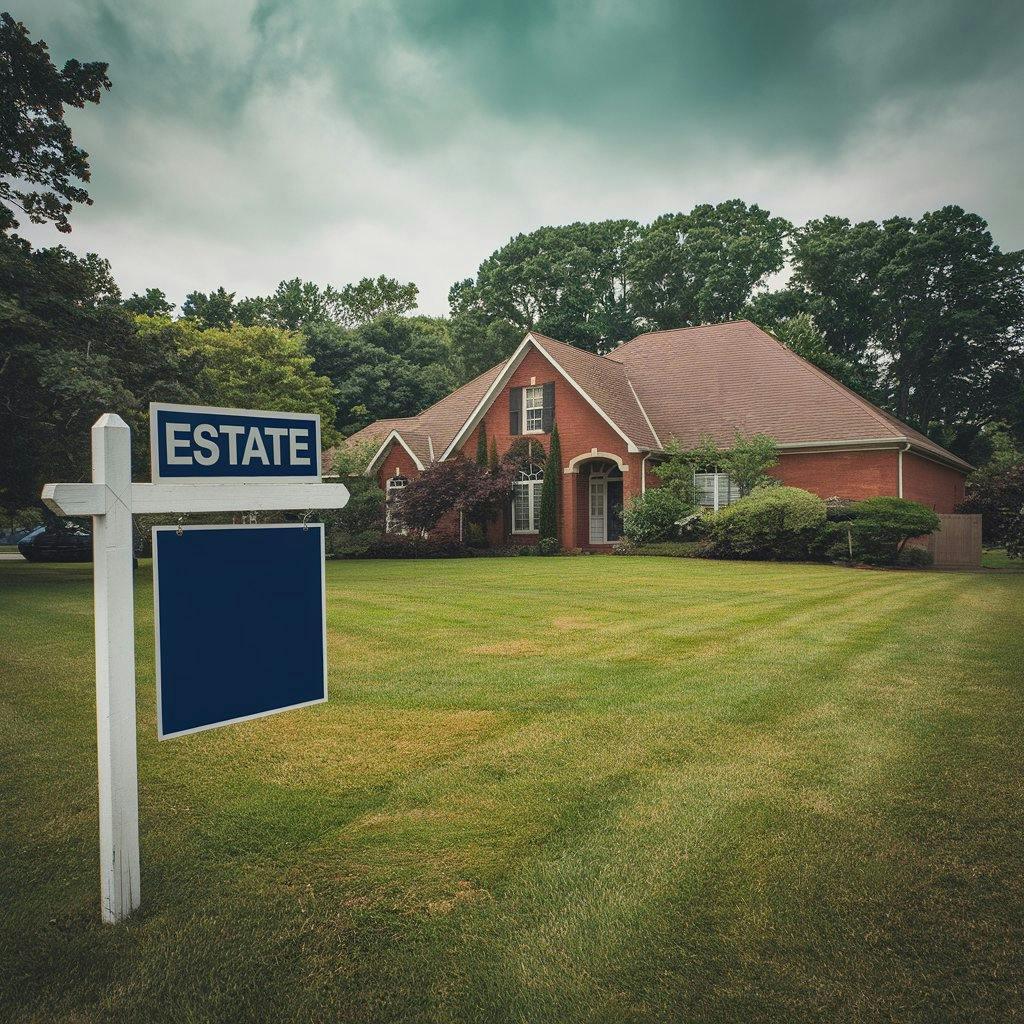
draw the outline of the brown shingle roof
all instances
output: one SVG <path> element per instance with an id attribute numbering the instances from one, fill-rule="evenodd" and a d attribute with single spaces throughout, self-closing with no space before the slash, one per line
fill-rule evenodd
<path id="1" fill-rule="evenodd" d="M 384 419 L 376 421 L 350 436 L 345 444 L 368 440 L 381 442 L 395 429 L 424 465 L 440 457 L 463 424 L 473 411 L 504 365 L 499 363 L 414 417 Z"/>
<path id="2" fill-rule="evenodd" d="M 708 434 L 721 446 L 730 445 L 736 432 L 768 434 L 782 446 L 848 441 L 910 441 L 915 448 L 968 470 L 970 465 L 834 380 L 748 320 L 644 334 L 620 346 L 607 356 L 600 356 L 530 331 L 535 341 L 639 449 L 658 451 L 670 437 L 689 447 Z M 380 442 L 395 429 L 424 464 L 443 454 L 509 361 L 499 363 L 417 416 L 379 420 L 349 437 L 348 443 L 370 439 Z"/>
<path id="3" fill-rule="evenodd" d="M 640 450 L 657 450 L 662 447 L 648 423 L 636 394 L 630 384 L 626 370 L 622 364 L 531 331 L 531 335 L 547 353 L 590 397 L 593 401 Z"/>
<path id="4" fill-rule="evenodd" d="M 663 442 L 674 436 L 684 446 L 695 445 L 702 436 L 710 435 L 719 445 L 729 445 L 736 432 L 769 434 L 782 446 L 823 442 L 909 439 L 919 449 L 967 468 L 971 467 L 917 431 L 890 416 L 821 371 L 749 321 L 736 321 L 722 324 L 647 333 L 621 345 L 606 358 L 622 364 Z"/>

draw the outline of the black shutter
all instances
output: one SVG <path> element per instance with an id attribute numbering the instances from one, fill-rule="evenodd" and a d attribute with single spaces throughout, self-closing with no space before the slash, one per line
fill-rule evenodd
<path id="1" fill-rule="evenodd" d="M 554 397 L 555 387 L 554 382 L 548 382 L 543 385 L 543 407 L 542 428 L 545 433 L 551 433 L 554 420 Z"/>
<path id="2" fill-rule="evenodd" d="M 523 388 L 510 388 L 509 394 L 510 434 L 514 436 L 521 434 L 521 421 L 523 401 Z"/>

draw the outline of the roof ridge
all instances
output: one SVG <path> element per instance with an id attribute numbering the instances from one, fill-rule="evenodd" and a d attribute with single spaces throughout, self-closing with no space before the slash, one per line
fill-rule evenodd
<path id="1" fill-rule="evenodd" d="M 544 341 L 549 342 L 585 355 L 589 356 L 607 363 L 618 365 L 618 361 L 609 359 L 607 355 L 593 352 L 590 350 L 556 339 L 533 330 L 526 332 Z"/>
<path id="2" fill-rule="evenodd" d="M 612 352 L 615 352 L 644 338 L 666 333 L 679 333 L 688 331 L 701 330 L 729 325 L 746 323 L 756 327 L 759 326 L 746 318 L 736 318 L 730 320 L 718 321 L 710 323 L 673 328 L 661 329 L 643 332 L 619 344 Z"/>

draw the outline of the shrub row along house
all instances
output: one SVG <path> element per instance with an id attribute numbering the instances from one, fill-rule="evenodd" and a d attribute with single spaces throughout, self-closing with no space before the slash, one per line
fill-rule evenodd
<path id="1" fill-rule="evenodd" d="M 657 484 L 658 458 L 670 438 L 689 448 L 707 436 L 726 449 L 737 434 L 766 434 L 777 442 L 780 458 L 772 472 L 782 483 L 806 489 L 825 498 L 906 497 L 948 514 L 964 497 L 964 481 L 970 465 L 835 381 L 747 320 L 643 334 L 601 357 L 531 331 L 512 355 L 417 416 L 377 421 L 351 437 L 349 442 L 380 442 L 367 470 L 391 497 L 433 462 L 473 455 L 484 430 L 489 450 L 496 445 L 499 457 L 521 438 L 538 440 L 538 459 L 520 471 L 511 505 L 487 525 L 487 541 L 493 545 L 536 542 L 547 441 L 557 419 L 563 455 L 559 536 L 564 547 L 603 550 L 621 538 L 623 505 Z M 696 477 L 706 505 L 717 509 L 739 495 L 726 476 L 709 467 Z"/>

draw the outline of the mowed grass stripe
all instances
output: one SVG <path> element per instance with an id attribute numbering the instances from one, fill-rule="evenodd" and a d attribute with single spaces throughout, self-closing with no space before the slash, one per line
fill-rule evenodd
<path id="1" fill-rule="evenodd" d="M 5 763 L 28 756 L 29 771 L 6 773 L 4 893 L 16 893 L 3 937 L 15 970 L 0 997 L 15 1019 L 548 1020 L 1011 1019 L 1020 1004 L 1020 853 L 1022 592 L 1021 579 L 641 558 L 580 558 L 329 564 L 330 704 L 161 745 L 153 740 L 151 594 L 144 571 L 137 578 L 145 911 L 125 930 L 95 924 L 95 806 L 88 576 L 78 570 L 27 574 L 0 592 L 0 613 L 26 640 L 17 662 L 5 661 L 2 702 L 23 709 L 5 741 Z M 48 690 L 28 665 L 52 665 Z M 15 886 L 19 871 L 31 874 L 30 891 Z"/>

